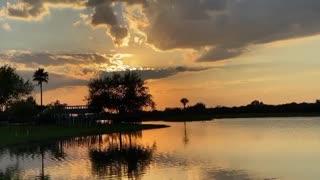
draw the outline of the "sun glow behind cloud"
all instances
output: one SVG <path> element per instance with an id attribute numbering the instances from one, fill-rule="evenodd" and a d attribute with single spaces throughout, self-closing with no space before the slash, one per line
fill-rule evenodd
<path id="1" fill-rule="evenodd" d="M 284 0 L 280 2 L 255 0 L 239 1 L 219 0 L 153 1 L 135 0 L 131 1 L 111 0 L 94 1 L 78 0 L 55 0 L 31 1 L 25 0 L 15 1 L 9 0 L 9 4 L 0 1 L 0 64 L 12 64 L 20 71 L 30 72 L 39 67 L 43 67 L 57 78 L 65 77 L 64 83 L 57 83 L 55 79 L 51 79 L 49 84 L 57 84 L 60 89 L 69 85 L 76 86 L 85 86 L 86 82 L 92 78 L 117 72 L 129 71 L 138 71 L 148 80 L 151 90 L 161 107 L 168 106 L 178 106 L 180 96 L 189 97 L 193 102 L 204 101 L 209 105 L 235 105 L 246 104 L 255 98 L 272 103 L 296 101 L 308 101 L 317 98 L 318 85 L 313 79 L 319 77 L 314 67 L 319 67 L 318 60 L 320 55 L 316 49 L 319 45 L 319 24 L 317 20 L 320 16 L 318 12 L 319 2 L 315 0 Z M 53 86 L 46 90 L 57 92 Z M 303 86 L 297 84 L 293 79 L 298 79 Z M 302 68 L 309 71 L 302 74 Z M 296 89 L 295 94 L 289 89 Z"/>

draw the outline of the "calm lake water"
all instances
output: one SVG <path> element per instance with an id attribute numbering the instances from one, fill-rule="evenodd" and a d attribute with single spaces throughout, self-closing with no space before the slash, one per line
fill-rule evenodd
<path id="1" fill-rule="evenodd" d="M 77 180 L 84 179 L 145 179 L 160 180 L 165 179 L 181 180 L 188 179 L 192 180 L 213 179 L 225 180 L 258 179 L 298 179 L 320 179 L 320 118 L 258 118 L 254 119 L 227 119 L 202 122 L 173 123 L 169 122 L 149 122 L 147 123 L 169 124 L 170 128 L 150 130 L 129 134 L 117 134 L 69 139 L 38 145 L 32 145 L 0 149 L 0 178 L 37 179 L 43 178 L 48 179 L 73 179 Z M 42 170 L 42 158 L 44 166 Z"/>

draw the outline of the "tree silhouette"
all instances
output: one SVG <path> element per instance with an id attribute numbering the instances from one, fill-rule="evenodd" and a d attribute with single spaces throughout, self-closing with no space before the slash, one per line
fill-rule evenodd
<path id="1" fill-rule="evenodd" d="M 190 102 L 189 101 L 187 98 L 183 98 L 179 101 L 183 104 L 185 110 L 186 107 L 186 104 Z"/>
<path id="2" fill-rule="evenodd" d="M 257 100 L 252 101 L 249 105 L 254 106 L 259 106 L 264 105 L 264 103 Z"/>
<path id="3" fill-rule="evenodd" d="M 115 73 L 110 77 L 105 77 L 92 80 L 88 85 L 89 89 L 89 95 L 87 98 L 89 105 L 103 109 L 107 108 L 110 111 L 121 113 L 133 113 L 141 110 L 144 108 L 150 107 L 154 110 L 155 104 L 152 99 L 152 96 L 148 92 L 148 87 L 145 86 L 145 81 L 141 79 L 137 73 L 133 72 L 127 72 L 123 75 Z"/>
<path id="4" fill-rule="evenodd" d="M 33 81 L 39 82 L 37 83 L 40 85 L 41 101 L 41 107 L 43 104 L 43 99 L 42 101 L 43 96 L 42 87 L 43 82 L 48 83 L 49 77 L 48 72 L 45 72 L 44 69 L 40 68 L 39 69 L 35 71 L 33 77 Z"/>
<path id="5" fill-rule="evenodd" d="M 0 80 L 1 84 L 0 93 L 0 111 L 4 110 L 5 107 L 10 103 L 16 100 L 18 100 L 28 95 L 32 92 L 33 88 L 32 84 L 28 81 L 26 81 L 16 73 L 16 69 L 7 65 L 0 67 Z"/>
<path id="6" fill-rule="evenodd" d="M 11 103 L 10 102 L 10 106 L 7 109 L 7 111 L 10 116 L 10 121 L 13 122 L 29 122 L 33 121 L 38 111 L 37 112 L 36 104 L 33 98 L 32 97 L 28 97 L 27 99 L 18 100 Z"/>

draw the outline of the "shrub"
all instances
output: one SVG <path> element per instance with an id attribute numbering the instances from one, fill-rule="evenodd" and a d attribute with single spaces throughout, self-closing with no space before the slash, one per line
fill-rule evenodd
<path id="1" fill-rule="evenodd" d="M 8 112 L 10 119 L 11 122 L 20 122 L 22 123 L 27 122 L 31 122 L 35 120 L 35 117 L 37 113 L 37 107 L 35 102 L 33 98 L 29 98 L 25 100 L 19 100 L 12 103 L 10 105 Z"/>

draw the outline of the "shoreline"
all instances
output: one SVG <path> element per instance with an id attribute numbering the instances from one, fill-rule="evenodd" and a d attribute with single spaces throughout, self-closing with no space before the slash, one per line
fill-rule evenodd
<path id="1" fill-rule="evenodd" d="M 320 117 L 320 113 L 244 113 L 242 114 L 234 114 L 204 115 L 190 115 L 186 114 L 182 115 L 164 116 L 158 117 L 145 117 L 143 118 L 143 122 L 157 121 L 172 122 L 182 122 L 203 121 L 212 121 L 216 119 L 227 119 L 248 118 L 275 118 L 280 117 L 278 118 L 285 117 Z"/>
<path id="2" fill-rule="evenodd" d="M 50 141 L 62 139 L 66 138 L 70 138 L 82 136 L 89 136 L 96 135 L 109 134 L 121 132 L 125 133 L 128 132 L 133 132 L 137 131 L 157 129 L 170 127 L 171 126 L 160 124 L 120 124 L 118 125 L 109 125 L 86 127 L 70 127 L 48 126 L 0 126 L 0 148 L 8 146 L 18 145 L 30 143 L 40 143 L 46 141 Z"/>

